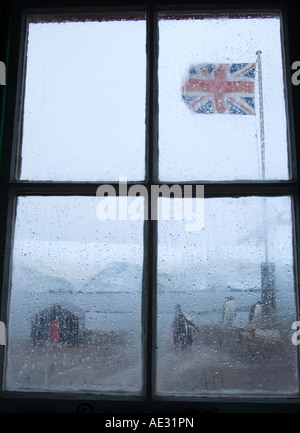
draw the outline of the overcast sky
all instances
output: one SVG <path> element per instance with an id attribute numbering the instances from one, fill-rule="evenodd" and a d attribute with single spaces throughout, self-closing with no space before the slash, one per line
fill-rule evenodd
<path id="1" fill-rule="evenodd" d="M 75 283 L 80 283 L 101 271 L 111 261 L 131 262 L 143 266 L 143 221 L 99 221 L 95 216 L 98 198 L 80 197 L 20 197 L 18 203 L 14 256 L 16 263 L 28 267 L 32 267 L 47 274 L 64 278 Z M 159 257 L 158 264 L 160 272 L 180 273 L 196 265 L 220 261 L 236 261 L 256 263 L 260 266 L 261 261 L 265 261 L 265 239 L 263 221 L 263 198 L 207 199 L 205 205 L 205 222 L 204 229 L 198 232 L 186 232 L 186 221 L 159 221 Z M 291 201 L 288 197 L 267 198 L 268 240 L 269 259 L 275 263 L 293 265 L 293 254 L 291 212 Z"/>
<path id="2" fill-rule="evenodd" d="M 57 23 L 29 24 L 28 54 L 22 152 L 23 161 L 21 177 L 25 179 L 40 180 L 80 180 L 84 181 L 117 180 L 122 176 L 136 180 L 144 179 L 145 163 L 145 82 L 146 78 L 145 21 L 109 21 L 111 22 Z"/>
<path id="3" fill-rule="evenodd" d="M 22 179 L 43 180 L 118 180 L 121 176 L 133 181 L 143 179 L 145 162 L 146 26 L 145 21 L 131 21 L 48 23 L 30 23 L 29 28 L 28 54 L 22 151 Z M 261 176 L 260 157 L 259 94 L 256 78 L 256 116 L 218 114 L 210 115 L 195 115 L 183 104 L 181 87 L 191 65 L 202 63 L 255 63 L 257 49 L 262 51 L 264 119 L 266 142 L 266 176 L 272 179 L 288 179 L 287 138 L 280 19 L 276 17 L 265 19 L 247 19 L 161 20 L 159 26 L 159 125 L 160 177 L 164 180 L 218 180 L 257 179 Z"/>
<path id="4" fill-rule="evenodd" d="M 261 167 L 258 162 L 260 158 L 260 140 L 258 74 L 256 74 L 256 116 L 219 114 L 207 115 L 192 113 L 181 100 L 180 90 L 185 77 L 191 65 L 206 63 L 255 63 L 258 49 L 262 52 L 263 98 L 264 106 L 264 121 L 266 141 L 266 175 L 268 179 L 288 179 L 287 148 L 287 133 L 283 78 L 283 70 L 280 19 L 276 17 L 265 19 L 245 19 L 165 20 L 160 22 L 159 93 L 160 121 L 159 125 L 160 149 L 160 174 L 162 179 L 209 180 L 223 180 L 260 179 Z"/>
<path id="5" fill-rule="evenodd" d="M 21 179 L 40 180 L 117 181 L 124 176 L 133 181 L 144 179 L 145 151 L 146 23 L 142 20 L 128 22 L 50 23 L 30 24 L 29 32 L 22 155 Z M 255 63 L 257 50 L 262 50 L 265 131 L 266 135 L 266 167 L 267 179 L 288 179 L 287 152 L 287 135 L 279 17 L 270 19 L 162 20 L 159 26 L 159 122 L 160 176 L 165 181 L 259 179 L 261 175 L 259 129 L 259 116 L 228 115 L 224 114 L 202 115 L 191 113 L 182 100 L 181 87 L 190 66 L 199 63 Z M 143 225 L 141 221 L 111 222 L 101 223 L 96 216 L 98 198 L 19 198 L 14 254 L 25 266 L 42 268 L 44 272 L 74 281 L 88 277 L 98 272 L 110 261 L 131 261 L 142 265 L 143 245 Z M 205 209 L 205 226 L 203 231 L 195 234 L 185 232 L 185 222 L 160 223 L 160 268 L 174 273 L 178 266 L 188 267 L 190 263 L 215 257 L 259 262 L 264 260 L 262 227 L 263 223 L 262 198 L 208 200 Z M 291 202 L 288 198 L 268 199 L 270 255 L 273 259 L 292 264 Z M 256 108 L 258 113 L 258 93 L 256 84 Z"/>

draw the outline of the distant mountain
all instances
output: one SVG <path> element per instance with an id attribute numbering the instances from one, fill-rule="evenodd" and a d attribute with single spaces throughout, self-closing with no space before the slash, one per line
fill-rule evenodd
<path id="1" fill-rule="evenodd" d="M 50 293 L 57 294 L 119 292 L 140 292 L 142 281 L 142 267 L 128 262 L 111 262 L 101 271 L 92 277 L 84 284 L 73 284 L 62 278 L 47 275 L 38 270 L 21 266 L 14 266 L 12 282 L 14 293 Z M 260 264 L 232 261 L 214 263 L 200 264 L 182 272 L 178 269 L 175 275 L 164 272 L 158 272 L 157 282 L 158 293 L 173 292 L 187 292 L 192 293 L 201 291 L 222 290 L 251 292 L 260 290 L 261 282 Z M 276 276 L 277 286 L 291 286 L 293 282 L 293 268 L 289 265 L 280 265 L 276 264 Z"/>
<path id="2" fill-rule="evenodd" d="M 91 278 L 83 287 L 83 292 L 105 292 L 128 291 L 141 291 L 142 275 L 142 268 L 141 266 L 125 262 L 111 262 L 100 272 Z"/>
<path id="3" fill-rule="evenodd" d="M 30 293 L 34 292 L 41 293 L 65 294 L 78 293 L 86 293 L 132 291 L 141 291 L 142 274 L 142 270 L 141 266 L 135 265 L 130 263 L 116 262 L 111 262 L 103 270 L 91 278 L 83 285 L 74 285 L 63 278 L 50 276 L 43 273 L 36 269 L 15 265 L 13 271 L 13 282 L 14 292 L 21 292 Z"/>
<path id="4" fill-rule="evenodd" d="M 46 292 L 51 293 L 73 293 L 74 287 L 71 283 L 62 278 L 58 277 L 49 276 L 41 272 L 36 269 L 29 268 L 22 266 L 14 266 L 12 283 L 15 291 L 35 292 L 40 293 Z"/>

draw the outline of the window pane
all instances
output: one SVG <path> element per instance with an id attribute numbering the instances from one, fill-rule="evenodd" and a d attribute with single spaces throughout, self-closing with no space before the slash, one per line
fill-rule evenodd
<path id="1" fill-rule="evenodd" d="M 59 22 L 29 22 L 28 44 L 23 125 L 21 179 L 26 180 L 80 181 L 117 180 L 121 177 L 126 177 L 130 180 L 142 180 L 145 176 L 145 86 L 146 75 L 145 36 L 145 20 L 121 17 L 113 19 L 79 22 L 63 20 Z"/>
<path id="2" fill-rule="evenodd" d="M 141 298 L 143 251 L 143 221 L 101 221 L 95 216 L 99 199 L 84 197 L 23 197 L 18 199 L 17 217 L 14 243 L 12 281 L 8 327 L 8 342 L 6 390 L 73 390 L 139 393 L 141 389 Z"/>
<path id="3" fill-rule="evenodd" d="M 287 143 L 287 126 L 284 87 L 281 35 L 281 21 L 279 15 L 232 15 L 224 16 L 216 14 L 190 17 L 178 16 L 170 17 L 162 16 L 159 25 L 159 171 L 160 179 L 169 181 L 234 180 L 289 179 Z M 259 67 L 257 51 L 261 51 L 261 69 Z M 262 80 L 258 79 L 261 70 Z M 259 91 L 262 82 L 262 93 Z"/>
<path id="4" fill-rule="evenodd" d="M 291 342 L 292 333 L 291 327 L 296 318 L 295 287 L 293 269 L 293 254 L 291 201 L 289 197 L 265 198 L 205 199 L 205 225 L 201 231 L 186 231 L 188 221 L 159 221 L 158 277 L 158 324 L 157 389 L 159 393 L 198 395 L 210 393 L 230 394 L 261 393 L 291 394 L 298 392 L 297 361 L 297 349 Z"/>

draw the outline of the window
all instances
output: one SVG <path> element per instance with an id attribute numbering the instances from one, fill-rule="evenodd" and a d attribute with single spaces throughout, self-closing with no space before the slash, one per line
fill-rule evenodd
<path id="1" fill-rule="evenodd" d="M 110 180 L 116 182 L 122 175 L 132 181 L 145 179 L 145 140 L 146 22 L 144 16 L 119 14 L 109 16 L 105 15 L 77 18 L 59 17 L 51 19 L 29 17 L 27 22 L 26 77 L 24 87 L 24 105 L 18 178 L 34 186 L 38 180 L 53 185 L 52 195 L 46 197 L 41 194 L 17 197 L 12 275 L 5 388 L 11 391 L 41 391 L 58 390 L 142 393 L 142 327 L 143 221 L 98 221 L 97 216 L 97 198 L 94 190 L 94 197 L 73 195 L 57 197 L 53 182 L 62 182 Z"/>
<path id="2" fill-rule="evenodd" d="M 22 143 L 22 163 L 20 167 L 20 179 L 35 181 L 95 181 L 99 180 L 118 181 L 119 177 L 124 176 L 133 181 L 145 179 L 145 135 L 146 25 L 145 17 L 120 15 L 113 17 L 86 17 L 82 22 L 66 18 L 57 22 L 29 19 Z M 126 154 L 119 152 L 126 145 Z"/>
<path id="3" fill-rule="evenodd" d="M 293 124 L 292 92 L 288 67 L 293 49 L 285 42 L 295 27 L 292 9 L 274 10 L 225 10 L 219 4 L 212 12 L 198 4 L 189 9 L 175 4 L 172 10 L 145 4 L 130 8 L 106 6 L 64 10 L 17 9 L 13 12 L 13 32 L 21 22 L 20 30 L 11 34 L 11 59 L 8 65 L 1 179 L 3 196 L 1 268 L 2 276 L 1 318 L 7 326 L 7 344 L 1 352 L 3 407 L 11 408 L 11 398 L 19 397 L 18 404 L 33 404 L 37 399 L 55 408 L 57 395 L 68 400 L 68 410 L 76 410 L 80 401 L 88 401 L 96 410 L 137 411 L 220 410 L 233 402 L 249 402 L 248 410 L 258 407 L 257 396 L 269 402 L 297 403 L 299 395 L 298 347 L 292 343 L 292 325 L 298 318 L 298 187 L 296 149 L 298 128 Z"/>
<path id="4" fill-rule="evenodd" d="M 160 112 L 159 131 L 160 155 L 160 179 L 167 181 L 226 181 L 261 180 L 263 168 L 266 180 L 286 180 L 290 178 L 287 145 L 287 130 L 281 36 L 281 21 L 280 14 L 252 15 L 223 14 L 186 16 L 184 14 L 176 16 L 161 15 L 159 23 L 159 103 Z M 226 65 L 230 68 L 226 73 L 228 79 L 242 79 L 235 89 L 224 83 L 224 92 L 219 99 L 216 93 L 221 91 L 213 80 L 222 80 L 222 69 Z M 213 87 L 202 94 L 208 97 L 202 101 L 197 100 L 197 91 L 201 94 L 202 79 Z M 260 133 L 264 132 L 265 160 L 261 162 Z M 259 90 L 259 56 L 262 62 L 262 95 Z M 178 91 L 182 86 L 186 104 L 178 104 Z M 192 114 L 210 114 L 213 110 L 217 115 L 190 115 Z M 260 119 L 264 123 L 262 132 L 260 126 Z M 182 152 L 182 143 L 185 143 L 185 150 Z M 214 92 L 212 100 L 209 91 Z M 177 162 L 180 158 L 181 162 L 179 168 Z M 263 101 L 263 108 L 260 103 L 260 97 Z M 257 51 L 262 51 L 258 57 Z M 276 125 L 272 126 L 274 118 Z M 260 107 L 263 112 L 260 116 Z"/>

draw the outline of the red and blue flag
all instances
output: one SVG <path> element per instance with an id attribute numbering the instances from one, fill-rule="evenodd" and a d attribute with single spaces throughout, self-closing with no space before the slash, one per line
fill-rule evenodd
<path id="1" fill-rule="evenodd" d="M 212 114 L 216 113 L 223 114 L 255 115 L 255 68 L 256 64 L 248 63 L 234 63 L 232 64 L 201 64 L 191 67 L 182 87 L 182 97 L 189 109 L 196 113 L 203 114 Z"/>

